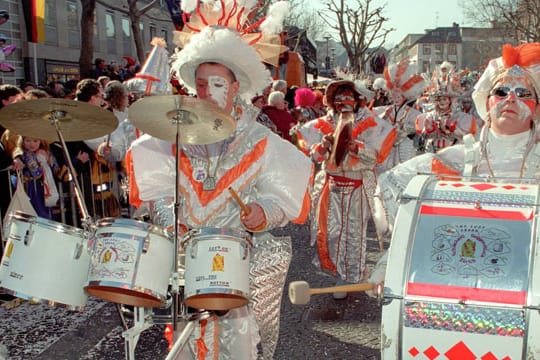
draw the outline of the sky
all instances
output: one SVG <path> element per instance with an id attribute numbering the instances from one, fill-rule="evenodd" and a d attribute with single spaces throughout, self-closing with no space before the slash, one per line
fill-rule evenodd
<path id="1" fill-rule="evenodd" d="M 432 29 L 438 27 L 450 27 L 454 21 L 461 26 L 472 26 L 466 24 L 462 11 L 458 4 L 458 0 L 386 0 L 385 15 L 390 20 L 386 23 L 388 28 L 393 28 L 397 30 L 393 32 L 387 37 L 387 45 L 397 45 L 408 33 L 418 33 L 423 34 L 425 29 Z M 385 3 L 382 0 L 380 4 Z"/>

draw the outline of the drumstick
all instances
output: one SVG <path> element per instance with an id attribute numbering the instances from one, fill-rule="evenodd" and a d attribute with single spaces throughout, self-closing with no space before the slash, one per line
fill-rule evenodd
<path id="1" fill-rule="evenodd" d="M 247 215 L 250 213 L 250 209 L 249 208 L 241 199 L 232 187 L 229 187 L 228 189 L 230 193 L 233 198 L 239 205 L 244 213 Z"/>
<path id="2" fill-rule="evenodd" d="M 322 288 L 310 288 L 308 283 L 304 281 L 294 281 L 289 284 L 289 296 L 291 303 L 296 305 L 301 304 L 306 304 L 309 302 L 311 295 L 322 294 L 336 292 L 357 292 L 373 290 L 376 285 L 371 283 L 349 284 L 330 287 Z"/>

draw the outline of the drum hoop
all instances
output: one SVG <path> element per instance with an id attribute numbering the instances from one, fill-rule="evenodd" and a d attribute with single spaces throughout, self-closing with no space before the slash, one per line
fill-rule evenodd
<path id="1" fill-rule="evenodd" d="M 166 229 L 156 225 L 137 220 L 124 218 L 115 218 L 109 217 L 98 220 L 96 223 L 97 228 L 110 227 L 129 228 L 146 232 L 159 235 L 168 239 L 171 240 L 171 236 L 170 232 Z"/>
<path id="2" fill-rule="evenodd" d="M 103 232 L 96 232 L 95 237 L 96 238 L 109 238 L 114 237 L 119 238 L 123 240 L 134 240 L 139 242 L 144 241 L 146 240 L 147 236 L 148 235 L 139 235 L 119 232 L 109 231 L 105 231 Z M 153 235 L 163 238 L 171 243 L 171 239 L 161 234 L 151 233 Z"/>
<path id="3" fill-rule="evenodd" d="M 19 211 L 15 211 L 17 212 L 11 214 L 11 218 L 22 222 L 34 224 L 38 224 L 45 228 L 52 230 L 59 233 L 64 233 L 70 235 L 77 235 L 83 237 L 85 233 L 84 229 L 77 228 L 66 224 L 55 222 L 55 221 L 39 217 L 26 213 Z"/>
<path id="4" fill-rule="evenodd" d="M 193 229 L 189 231 L 187 235 L 189 238 L 206 236 L 209 235 L 219 235 L 226 236 L 238 239 L 245 240 L 251 244 L 251 235 L 246 231 L 242 229 L 236 228 L 230 228 L 222 227 L 224 228 L 212 227 L 205 227 L 203 228 Z"/>
<path id="5" fill-rule="evenodd" d="M 37 303 L 50 306 L 58 307 L 67 309 L 71 311 L 77 311 L 81 312 L 84 311 L 85 307 L 84 305 L 81 306 L 73 305 L 57 301 L 49 300 L 45 298 L 37 297 L 30 295 L 20 291 L 16 291 L 6 288 L 0 287 L 2 290 L 9 294 L 26 300 L 30 300 Z"/>

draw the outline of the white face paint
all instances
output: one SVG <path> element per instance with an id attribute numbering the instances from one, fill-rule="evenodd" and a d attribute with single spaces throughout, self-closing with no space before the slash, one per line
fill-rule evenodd
<path id="1" fill-rule="evenodd" d="M 229 91 L 229 85 L 228 81 L 224 78 L 220 76 L 208 76 L 208 94 L 221 108 L 225 108 L 227 104 L 227 100 Z"/>
<path id="2" fill-rule="evenodd" d="M 522 88 L 530 90 L 534 94 L 534 89 L 529 79 L 524 76 L 506 76 L 495 84 L 492 90 L 493 94 L 490 96 L 488 101 L 490 110 L 489 110 L 493 128 L 500 133 L 505 134 L 509 134 L 518 133 L 529 129 L 537 103 L 536 96 L 532 99 L 520 99 L 516 94 L 516 89 Z M 507 96 L 496 96 L 495 93 L 497 88 L 506 88 L 511 90 Z"/>

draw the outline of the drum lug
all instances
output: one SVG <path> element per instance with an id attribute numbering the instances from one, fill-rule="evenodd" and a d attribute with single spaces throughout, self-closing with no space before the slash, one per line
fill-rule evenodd
<path id="1" fill-rule="evenodd" d="M 413 200 L 415 200 L 419 198 L 417 197 L 404 194 L 403 194 L 399 196 L 398 203 L 401 205 L 407 204 L 409 202 Z"/>
<path id="2" fill-rule="evenodd" d="M 195 259 L 197 251 L 197 241 L 195 240 L 193 240 L 191 248 L 190 255 L 192 259 Z"/>
<path id="3" fill-rule="evenodd" d="M 244 253 L 242 257 L 242 260 L 245 260 L 249 255 L 249 244 L 246 242 L 242 242 L 242 247 L 244 251 Z"/>
<path id="4" fill-rule="evenodd" d="M 389 305 L 393 300 L 402 300 L 402 297 L 395 295 L 390 288 L 386 287 L 384 287 L 383 293 L 382 291 L 378 297 L 380 307 L 381 306 Z"/>
<path id="5" fill-rule="evenodd" d="M 25 234 L 23 243 L 27 246 L 29 245 L 31 240 L 33 239 L 34 231 L 31 224 Z"/>
<path id="6" fill-rule="evenodd" d="M 83 249 L 83 245 L 81 243 L 77 243 L 79 244 L 76 244 L 75 249 L 74 259 L 78 260 L 81 257 Z"/>
<path id="7" fill-rule="evenodd" d="M 150 233 L 147 233 L 147 234 L 144 240 L 143 245 L 142 251 L 143 253 L 147 253 L 150 245 Z"/>

